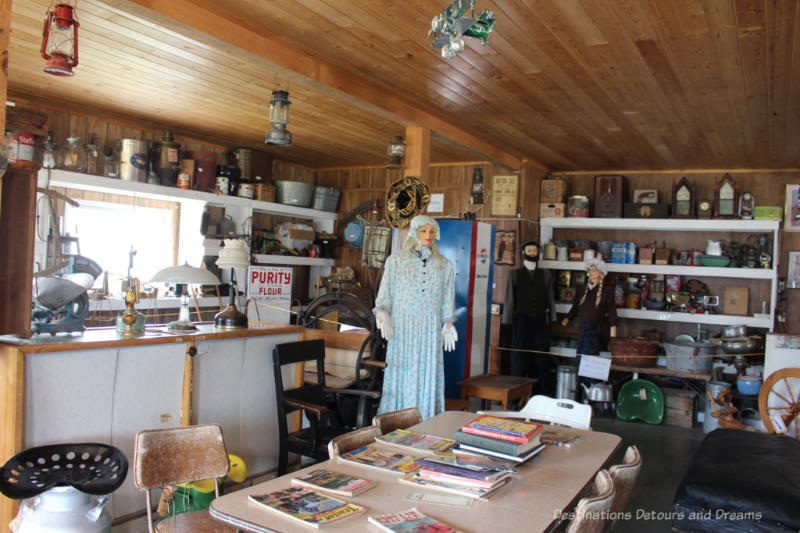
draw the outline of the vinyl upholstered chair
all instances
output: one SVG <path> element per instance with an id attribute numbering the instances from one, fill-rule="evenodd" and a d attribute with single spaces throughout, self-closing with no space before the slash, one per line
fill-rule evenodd
<path id="1" fill-rule="evenodd" d="M 396 429 L 405 429 L 411 426 L 422 422 L 422 417 L 420 411 L 416 406 L 376 415 L 373 419 L 373 425 L 379 428 L 382 434 L 390 433 Z"/>
<path id="2" fill-rule="evenodd" d="M 495 416 L 514 418 L 522 418 L 528 420 L 553 424 L 579 429 L 590 430 L 591 426 L 592 409 L 590 405 L 580 403 L 567 399 L 556 399 L 541 395 L 532 396 L 523 408 L 518 411 L 480 411 L 476 414 L 489 414 Z"/>
<path id="3" fill-rule="evenodd" d="M 600 470 L 597 474 L 590 494 L 578 501 L 574 513 L 574 517 L 569 523 L 566 529 L 566 533 L 602 533 L 606 528 L 615 496 L 615 489 L 610 474 L 605 470 Z"/>
<path id="4" fill-rule="evenodd" d="M 375 438 L 381 435 L 380 429 L 375 426 L 367 426 L 336 437 L 329 442 L 328 446 L 329 456 L 333 458 L 371 443 L 375 440 Z"/>
<path id="5" fill-rule="evenodd" d="M 214 424 L 139 431 L 135 440 L 134 463 L 134 484 L 139 491 L 145 491 L 148 529 L 149 533 L 233 533 L 237 530 L 213 519 L 207 510 L 188 512 L 169 517 L 154 523 L 152 508 L 151 490 L 181 483 L 210 479 L 214 480 L 215 496 L 219 496 L 218 478 L 224 477 L 229 470 L 229 462 L 220 425 Z"/>
<path id="6" fill-rule="evenodd" d="M 612 515 L 624 510 L 630 499 L 637 479 L 640 473 L 642 465 L 642 458 L 638 449 L 635 445 L 631 445 L 627 449 L 621 464 L 612 465 L 608 470 L 614 484 L 615 495 L 612 507 Z"/>

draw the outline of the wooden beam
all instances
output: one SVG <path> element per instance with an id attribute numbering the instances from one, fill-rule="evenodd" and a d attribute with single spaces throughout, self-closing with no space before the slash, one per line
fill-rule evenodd
<path id="1" fill-rule="evenodd" d="M 430 153 L 430 145 L 431 133 L 429 129 L 421 127 L 407 127 L 405 131 L 406 148 L 406 152 L 404 160 L 404 176 L 417 176 L 423 181 L 427 182 L 429 177 Z"/>
<path id="2" fill-rule="evenodd" d="M 21 450 L 23 429 L 22 419 L 23 415 L 24 359 L 22 352 L 9 345 L 1 345 L 0 350 L 0 383 L 2 383 L 2 390 L 0 404 L 0 461 L 4 463 Z M 0 524 L 3 524 L 3 528 L 15 517 L 17 509 L 17 501 L 0 495 Z"/>
<path id="3" fill-rule="evenodd" d="M 224 14 L 209 10 L 188 0 L 111 0 L 107 3 L 125 12 L 130 12 L 156 23 L 151 14 L 141 10 L 132 9 L 135 4 L 253 54 L 291 72 L 292 77 L 350 105 L 373 112 L 408 127 L 417 125 L 430 129 L 470 150 L 481 154 L 496 164 L 514 169 L 520 169 L 521 155 L 510 153 L 448 122 L 425 110 L 418 108 L 359 79 L 338 71 L 333 67 L 267 36 L 267 32 L 257 33 L 231 20 L 224 18 Z"/>
<path id="4" fill-rule="evenodd" d="M 0 334 L 13 334 L 28 338 L 31 334 L 32 287 L 35 229 L 36 179 L 36 167 L 32 164 L 17 163 L 9 166 L 2 181 L 2 191 L 0 195 L 0 250 L 4 251 L 0 256 Z"/>

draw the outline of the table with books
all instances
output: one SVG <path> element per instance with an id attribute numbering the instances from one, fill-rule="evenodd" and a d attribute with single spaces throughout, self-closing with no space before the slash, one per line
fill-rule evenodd
<path id="1" fill-rule="evenodd" d="M 342 531 L 411 531 L 410 525 L 426 521 L 428 527 L 414 530 L 445 532 L 521 531 L 532 532 L 551 530 L 589 488 L 597 471 L 607 465 L 622 440 L 617 435 L 535 424 L 459 411 L 448 411 L 405 430 L 395 431 L 366 446 L 274 479 L 223 496 L 213 501 L 210 508 L 211 516 L 242 530 L 262 533 L 271 532 L 307 531 L 319 527 Z"/>

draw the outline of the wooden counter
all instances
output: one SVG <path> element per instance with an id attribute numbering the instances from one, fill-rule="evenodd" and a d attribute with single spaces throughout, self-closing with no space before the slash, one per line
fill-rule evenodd
<path id="1" fill-rule="evenodd" d="M 130 461 L 133 457 L 133 438 L 140 429 L 179 426 L 184 412 L 193 413 L 192 423 L 222 423 L 228 451 L 243 457 L 252 473 L 273 469 L 277 462 L 277 425 L 271 348 L 278 343 L 299 340 L 305 330 L 299 326 L 259 324 L 243 330 L 215 330 L 211 324 L 201 324 L 197 332 L 175 334 L 162 327 L 147 328 L 143 336 L 130 338 L 118 336 L 114 328 L 89 329 L 81 335 L 37 335 L 30 339 L 0 338 L 0 376 L 3 386 L 0 407 L 0 459 L 3 463 L 21 450 L 40 445 L 67 442 L 103 442 L 119 447 Z M 144 497 L 133 488 L 130 470 L 127 480 L 111 497 L 111 512 L 116 518 L 144 508 Z M 0 524 L 7 524 L 15 514 L 16 502 L 0 496 Z M 195 394 L 186 395 L 185 374 L 187 366 L 195 371 L 187 373 Z M 197 355 L 187 364 L 187 348 L 197 346 Z"/>

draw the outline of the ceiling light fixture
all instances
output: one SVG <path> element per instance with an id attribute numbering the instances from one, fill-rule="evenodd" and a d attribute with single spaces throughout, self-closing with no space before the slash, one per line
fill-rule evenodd
<path id="1" fill-rule="evenodd" d="M 389 163 L 386 168 L 401 168 L 403 163 L 405 152 L 406 143 L 402 135 L 394 135 L 388 143 L 387 154 L 389 158 Z"/>
<path id="2" fill-rule="evenodd" d="M 443 59 L 449 59 L 465 49 L 464 36 L 479 39 L 483 45 L 487 45 L 488 35 L 495 27 L 495 17 L 494 12 L 484 9 L 476 19 L 473 7 L 475 0 L 454 0 L 450 5 L 432 20 L 428 35 L 434 34 L 434 40 L 431 47 L 440 49 Z M 464 12 L 470 10 L 470 17 L 464 16 Z"/>
<path id="3" fill-rule="evenodd" d="M 75 16 L 74 6 L 64 3 L 54 5 L 51 4 L 50 9 L 46 12 L 44 20 L 42 43 L 40 52 L 46 63 L 43 70 L 47 73 L 59 76 L 70 76 L 74 74 L 72 68 L 78 65 L 78 30 L 79 24 Z"/>
<path id="4" fill-rule="evenodd" d="M 292 136 L 290 132 L 286 130 L 289 120 L 291 102 L 288 91 L 277 89 L 272 92 L 272 96 L 269 103 L 269 120 L 272 128 L 266 134 L 265 144 L 284 146 L 291 146 L 292 142 Z"/>

